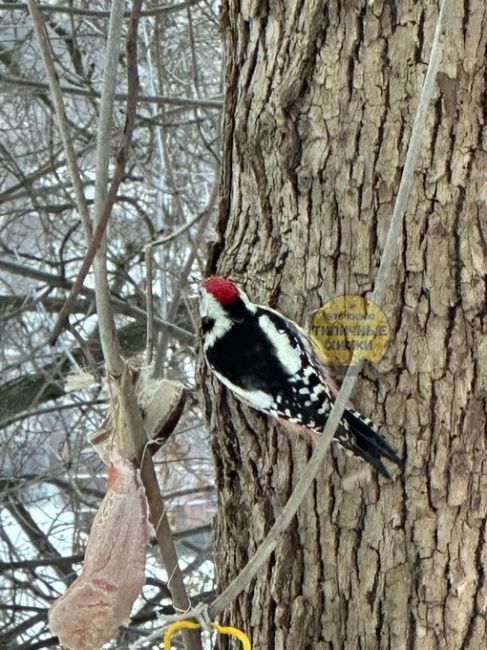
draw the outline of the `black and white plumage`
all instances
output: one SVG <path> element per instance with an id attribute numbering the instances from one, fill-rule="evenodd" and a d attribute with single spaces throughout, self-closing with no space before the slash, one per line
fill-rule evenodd
<path id="1" fill-rule="evenodd" d="M 334 392 L 306 334 L 297 325 L 274 310 L 252 303 L 242 290 L 229 280 L 219 277 L 211 277 L 203 282 L 200 300 L 203 346 L 207 363 L 219 380 L 239 398 L 256 409 L 278 419 L 298 432 L 319 433 L 323 430 L 334 401 Z M 374 428 L 372 422 L 353 409 L 346 408 L 334 438 L 341 446 L 369 462 L 384 476 L 390 476 L 383 462 L 383 457 L 402 467 L 402 461 L 381 435 Z"/>

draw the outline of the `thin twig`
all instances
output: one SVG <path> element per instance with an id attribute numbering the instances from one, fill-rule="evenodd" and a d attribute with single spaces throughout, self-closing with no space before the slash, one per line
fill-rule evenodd
<path id="1" fill-rule="evenodd" d="M 91 9 L 72 7 L 65 5 L 43 5 L 38 6 L 39 10 L 45 13 L 62 13 L 72 15 L 86 16 L 92 18 L 109 18 L 111 12 Z M 145 10 L 140 13 L 141 17 L 146 16 L 153 16 L 164 15 L 187 9 L 201 2 L 203 0 L 188 0 L 175 5 L 160 6 Z M 19 10 L 24 10 L 28 7 L 26 3 L 8 2 L 10 3 L 0 3 L 0 10 L 8 10 L 12 11 Z M 131 16 L 131 12 L 124 11 L 123 17 L 127 18 Z"/>
<path id="2" fill-rule="evenodd" d="M 206 228 L 206 224 L 213 206 L 213 201 L 210 202 L 207 208 L 172 234 L 150 243 L 144 248 L 145 252 L 147 292 L 147 335 L 146 354 L 147 364 L 150 365 L 153 359 L 153 349 L 154 317 L 152 288 L 153 266 L 153 248 L 168 243 L 188 230 L 201 219 L 204 219 L 198 233 L 201 235 Z M 168 337 L 163 334 L 162 340 L 155 363 L 154 370 L 155 377 L 162 372 L 162 365 L 165 359 Z M 192 265 L 193 255 L 190 255 L 190 260 L 185 265 L 185 267 L 180 275 L 182 279 L 181 285 L 184 281 Z M 181 293 L 178 289 L 174 298 L 178 307 Z M 175 315 L 177 310 L 173 302 L 173 307 L 170 313 Z"/>
<path id="3" fill-rule="evenodd" d="M 133 11 L 133 15 L 129 25 L 127 40 L 127 81 L 128 95 L 125 126 L 121 144 L 117 157 L 116 167 L 106 198 L 105 191 L 108 180 L 108 167 L 111 133 L 111 116 L 113 108 L 113 95 L 116 82 L 116 65 L 118 51 L 107 60 L 107 65 L 115 65 L 115 69 L 108 79 L 112 88 L 111 97 L 106 98 L 100 109 L 99 139 L 97 145 L 97 176 L 95 182 L 95 230 L 72 290 L 59 314 L 50 337 L 50 344 L 54 345 L 66 323 L 98 250 L 103 240 L 119 187 L 124 177 L 135 120 L 138 91 L 137 46 L 136 34 L 139 17 L 137 7 L 140 11 L 141 0 L 135 0 Z M 107 343 L 112 349 L 112 358 L 116 356 L 116 344 L 112 336 L 107 336 L 113 341 Z M 107 320 L 105 324 L 109 325 L 110 317 L 106 308 L 103 312 Z M 103 274 L 98 278 L 108 286 L 107 281 L 102 279 Z M 101 320 L 99 307 L 97 302 L 97 310 Z M 110 332 L 114 329 L 110 326 Z"/>
<path id="4" fill-rule="evenodd" d="M 87 239 L 92 237 L 92 229 L 90 217 L 84 194 L 83 187 L 75 153 L 71 138 L 69 126 L 66 118 L 62 93 L 54 66 L 52 50 L 46 32 L 43 18 L 34 0 L 27 0 L 29 11 L 48 79 L 48 84 L 52 97 L 61 137 L 66 155 L 66 160 L 72 183 L 77 207 L 82 219 Z"/>
<path id="5" fill-rule="evenodd" d="M 56 172 L 57 169 L 66 166 L 67 162 L 64 158 L 59 159 L 60 154 L 65 151 L 62 145 L 61 148 L 52 154 L 48 162 L 41 165 L 40 167 L 29 174 L 21 174 L 21 181 L 9 187 L 0 193 L 0 203 L 6 202 L 8 199 L 13 200 L 18 198 L 22 198 L 29 195 L 27 188 L 34 185 L 34 182 L 44 177 Z M 36 187 L 36 193 L 47 193 L 55 189 L 59 189 L 54 184 L 43 187 Z M 87 152 L 91 150 L 91 144 L 78 150 L 78 156 L 83 157 Z M 83 181 L 83 185 L 92 182 L 90 181 Z"/>
<path id="6" fill-rule="evenodd" d="M 1 428 L 5 428 L 17 422 L 33 417 L 39 418 L 44 415 L 50 413 L 57 413 L 61 411 L 72 409 L 84 409 L 87 407 L 102 405 L 106 405 L 107 399 L 97 399 L 91 401 L 71 402 L 42 409 L 37 409 L 33 411 L 28 411 L 4 421 L 0 421 Z"/>
<path id="7" fill-rule="evenodd" d="M 16 261 L 0 257 L 0 268 L 10 273 L 34 279 L 52 286 L 70 290 L 74 283 L 57 275 L 45 272 L 20 264 Z M 194 335 L 189 331 L 179 326 L 158 317 L 154 317 L 154 323 L 157 328 L 162 330 L 167 328 L 168 332 L 179 341 L 185 345 L 194 343 Z M 123 300 L 112 294 L 110 298 L 113 307 L 116 312 L 126 315 L 138 320 L 145 321 L 146 317 L 146 313 L 144 309 L 131 305 Z M 83 286 L 80 293 L 90 299 L 94 300 L 95 296 L 94 290 Z M 55 311 L 58 312 L 61 308 L 60 304 Z M 2 304 L 2 300 L 0 297 L 0 308 Z"/>
<path id="8" fill-rule="evenodd" d="M 152 363 L 154 334 L 154 310 L 152 284 L 153 276 L 153 254 L 152 247 L 145 247 L 145 254 L 146 278 L 146 292 L 147 314 L 146 354 L 146 363 L 148 366 Z"/>
<path id="9" fill-rule="evenodd" d="M 69 316 L 73 309 L 78 294 L 82 291 L 84 282 L 93 262 L 96 252 L 105 233 L 109 218 L 111 214 L 111 209 L 104 212 L 101 219 L 97 224 L 81 266 L 77 276 L 72 286 L 72 289 L 59 313 L 51 334 L 49 340 L 50 345 L 55 345 L 58 338 L 65 326 Z"/>
<path id="10" fill-rule="evenodd" d="M 145 250 L 166 244 L 175 239 L 188 230 L 201 219 L 208 216 L 208 208 L 207 208 L 201 212 L 178 229 L 169 235 L 156 240 L 146 245 Z"/>
<path id="11" fill-rule="evenodd" d="M 179 108 L 197 108 L 221 110 L 223 106 L 222 99 L 196 99 L 184 97 L 172 97 L 153 95 L 140 95 L 138 98 L 139 102 L 156 103 L 154 104 L 173 106 Z M 0 72 L 0 83 L 11 85 L 18 87 L 25 87 L 40 91 L 44 91 L 49 89 L 49 85 L 45 83 L 27 79 L 6 75 Z M 87 90 L 75 87 L 62 85 L 60 89 L 63 94 L 91 98 L 100 98 L 101 94 L 93 90 Z M 128 95 L 124 93 L 115 93 L 114 100 L 125 102 L 128 100 Z"/>
<path id="12" fill-rule="evenodd" d="M 174 294 L 168 317 L 171 315 L 175 318 L 178 310 L 183 287 L 192 267 L 194 256 L 191 252 L 182 270 L 179 275 L 179 284 Z M 218 190 L 219 184 L 216 178 L 206 207 L 202 214 L 204 218 L 199 225 L 196 236 L 196 243 L 202 238 L 206 228 L 207 222 L 212 212 L 218 196 Z M 153 366 L 153 372 L 154 378 L 162 375 L 167 352 L 168 338 L 164 331 L 158 345 L 157 354 Z M 218 166 L 217 168 L 217 176 L 218 174 Z"/>

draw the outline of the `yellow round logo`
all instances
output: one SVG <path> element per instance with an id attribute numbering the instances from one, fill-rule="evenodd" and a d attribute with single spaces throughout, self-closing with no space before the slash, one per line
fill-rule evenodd
<path id="1" fill-rule="evenodd" d="M 354 365 L 363 359 L 375 362 L 379 361 L 386 351 L 390 334 L 389 327 L 385 316 L 381 309 L 371 301 L 357 295 L 344 295 L 332 299 L 317 311 L 313 319 L 310 332 L 311 338 L 319 354 L 327 365 L 334 366 L 349 366 L 354 354 Z"/>

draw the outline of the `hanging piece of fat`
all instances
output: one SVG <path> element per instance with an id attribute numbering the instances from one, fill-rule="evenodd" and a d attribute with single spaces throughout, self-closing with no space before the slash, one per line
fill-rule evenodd
<path id="1" fill-rule="evenodd" d="M 61 644 L 70 650 L 95 650 L 117 636 L 119 626 L 128 622 L 131 609 L 145 582 L 145 561 L 148 533 L 146 498 L 135 467 L 130 461 L 118 458 L 110 467 L 106 494 L 96 514 L 86 548 L 84 564 L 81 574 L 49 610 L 49 626 L 52 633 L 58 636 Z"/>

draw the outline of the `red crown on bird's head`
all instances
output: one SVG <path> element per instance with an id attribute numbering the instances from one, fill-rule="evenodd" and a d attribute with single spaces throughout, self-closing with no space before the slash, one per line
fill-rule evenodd
<path id="1" fill-rule="evenodd" d="M 203 288 L 215 298 L 218 302 L 224 306 L 230 305 L 232 303 L 239 297 L 239 291 L 235 284 L 229 280 L 219 276 L 213 276 L 206 279 L 202 284 Z"/>

